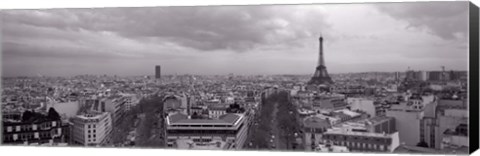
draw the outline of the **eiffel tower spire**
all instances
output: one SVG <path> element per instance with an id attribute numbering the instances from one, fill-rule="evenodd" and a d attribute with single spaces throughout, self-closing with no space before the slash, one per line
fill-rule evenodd
<path id="1" fill-rule="evenodd" d="M 319 39 L 319 56 L 317 66 L 314 74 L 310 81 L 307 83 L 312 84 L 318 84 L 316 85 L 323 84 L 332 84 L 333 82 L 329 75 L 328 74 L 325 63 L 323 49 L 323 36 L 320 36 Z"/>

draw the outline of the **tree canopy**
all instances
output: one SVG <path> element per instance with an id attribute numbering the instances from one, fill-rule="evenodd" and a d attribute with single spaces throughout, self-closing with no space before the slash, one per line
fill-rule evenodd
<path id="1" fill-rule="evenodd" d="M 52 120 L 60 120 L 60 116 L 58 112 L 52 107 L 48 110 L 48 114 L 47 117 Z"/>
<path id="2" fill-rule="evenodd" d="M 429 147 L 427 143 L 426 142 L 422 140 L 422 141 L 417 144 L 418 147 L 423 147 L 428 148 Z"/>
<path id="3" fill-rule="evenodd" d="M 33 115 L 34 114 L 30 111 L 28 110 L 24 112 L 22 116 L 22 121 L 24 122 L 29 120 Z"/>

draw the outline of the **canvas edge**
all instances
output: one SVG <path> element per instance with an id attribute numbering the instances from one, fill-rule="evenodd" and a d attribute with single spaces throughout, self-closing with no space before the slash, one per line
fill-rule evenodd
<path id="1" fill-rule="evenodd" d="M 479 143 L 479 126 L 479 100 L 479 68 L 479 9 L 474 3 L 470 2 L 469 5 L 469 70 L 469 92 L 470 96 L 469 101 L 469 111 L 470 119 L 469 124 L 470 128 L 469 132 L 469 148 L 470 154 L 476 151 L 479 147 L 478 143 Z"/>

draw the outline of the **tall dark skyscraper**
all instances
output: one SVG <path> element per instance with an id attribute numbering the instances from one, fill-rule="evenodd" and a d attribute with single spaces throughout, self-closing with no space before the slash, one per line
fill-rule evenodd
<path id="1" fill-rule="evenodd" d="M 155 77 L 156 79 L 160 79 L 161 77 L 161 66 L 160 65 L 156 65 L 155 68 Z"/>
<path id="2" fill-rule="evenodd" d="M 314 75 L 309 82 L 309 84 L 317 84 L 315 85 L 324 84 L 332 84 L 333 82 L 331 78 L 328 74 L 325 64 L 323 53 L 323 37 L 320 37 L 319 40 L 319 55 L 318 62 Z"/>

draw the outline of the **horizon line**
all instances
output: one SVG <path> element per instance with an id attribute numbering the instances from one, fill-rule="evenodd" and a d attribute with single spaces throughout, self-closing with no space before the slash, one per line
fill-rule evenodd
<path id="1" fill-rule="evenodd" d="M 223 74 L 200 74 L 176 73 L 174 74 L 171 73 L 167 74 L 162 74 L 162 76 L 183 76 L 187 75 L 200 76 L 228 76 L 233 74 L 235 76 L 278 76 L 293 75 L 300 76 L 313 75 L 312 73 L 306 74 L 308 73 L 302 74 L 290 74 L 286 73 L 272 74 L 237 74 L 233 73 Z M 35 75 L 37 76 L 30 75 L 6 76 L 0 76 L 3 78 L 29 77 L 27 78 L 34 77 L 66 77 L 87 76 L 99 76 L 116 77 L 114 76 L 121 77 L 144 77 L 146 76 L 155 77 L 155 74 L 138 75 L 134 75 L 112 74 L 81 74 L 65 76 L 51 76 L 39 74 Z M 404 73 L 408 71 L 424 71 L 428 72 L 433 71 L 443 71 L 441 70 L 406 70 L 402 71 L 374 71 L 352 72 L 347 72 L 329 73 L 329 75 L 348 74 L 353 74 L 372 73 L 395 73 L 397 72 Z M 469 72 L 469 70 L 456 70 L 453 69 L 449 70 L 445 70 L 445 72 L 455 71 L 464 72 Z"/>

